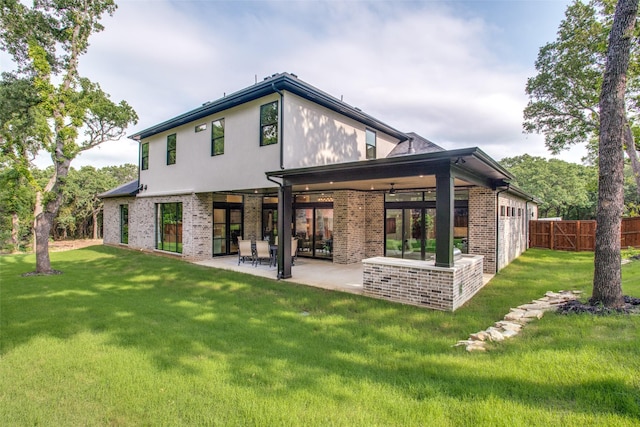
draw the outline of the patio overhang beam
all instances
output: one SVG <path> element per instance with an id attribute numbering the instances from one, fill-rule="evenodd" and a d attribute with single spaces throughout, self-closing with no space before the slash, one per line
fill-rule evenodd
<path id="1" fill-rule="evenodd" d="M 286 179 L 290 185 L 318 184 L 332 182 L 347 182 L 357 180 L 387 179 L 425 175 L 436 175 L 445 171 L 453 173 L 457 177 L 476 185 L 490 188 L 494 188 L 498 183 L 511 180 L 513 176 L 479 149 L 475 147 L 471 148 L 390 158 L 300 168 L 279 170 L 266 173 L 267 177 Z"/>

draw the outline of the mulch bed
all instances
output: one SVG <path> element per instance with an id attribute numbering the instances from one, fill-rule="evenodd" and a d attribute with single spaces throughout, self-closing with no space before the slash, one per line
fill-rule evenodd
<path id="1" fill-rule="evenodd" d="M 558 313 L 567 315 L 573 313 L 577 314 L 584 313 L 595 315 L 626 314 L 640 314 L 640 298 L 637 298 L 628 296 L 624 296 L 625 306 L 620 308 L 608 308 L 601 305 L 593 305 L 582 303 L 577 300 L 572 300 L 558 307 Z"/>

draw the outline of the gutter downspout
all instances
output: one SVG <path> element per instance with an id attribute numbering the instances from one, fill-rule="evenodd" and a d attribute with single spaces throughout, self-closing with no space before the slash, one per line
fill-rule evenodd
<path id="1" fill-rule="evenodd" d="M 139 190 L 140 186 L 141 164 L 141 160 L 142 144 L 140 140 L 138 140 L 139 153 L 138 158 L 138 185 L 136 195 L 140 192 Z"/>
<path id="2" fill-rule="evenodd" d="M 528 210 L 528 203 L 532 202 L 534 199 L 532 198 L 527 200 L 526 199 L 525 205 L 526 225 L 525 233 L 526 241 L 526 247 L 527 251 L 530 247 L 529 242 L 529 230 L 530 226 L 529 221 L 530 223 L 530 218 Z"/>
<path id="3" fill-rule="evenodd" d="M 281 269 L 284 264 L 284 251 L 282 247 L 284 244 L 284 239 L 280 238 L 281 243 L 278 247 L 276 264 L 277 266 L 277 279 L 279 280 L 283 279 L 283 275 Z M 283 184 L 279 182 L 268 176 L 267 175 L 267 180 L 274 183 L 280 187 L 278 194 L 281 198 L 282 192 Z M 280 219 L 282 216 L 282 212 L 278 212 L 278 220 L 280 223 Z M 278 225 L 278 236 L 281 236 L 282 231 Z M 277 204 L 280 206 L 280 203 Z"/>
<path id="4" fill-rule="evenodd" d="M 279 118 L 280 122 L 279 126 L 280 148 L 280 169 L 283 170 L 285 169 L 284 164 L 284 143 L 283 138 L 284 134 L 283 130 L 284 118 L 284 108 L 283 103 L 284 93 L 277 89 L 274 83 L 271 83 L 272 89 L 280 95 L 280 113 Z M 271 181 L 274 182 L 276 181 Z"/>
<path id="5" fill-rule="evenodd" d="M 495 273 L 497 274 L 499 270 L 499 231 L 499 222 L 500 214 L 499 195 L 504 192 L 508 191 L 510 187 L 510 183 L 507 183 L 507 187 L 503 190 L 499 190 L 496 194 L 496 237 L 495 260 Z"/>

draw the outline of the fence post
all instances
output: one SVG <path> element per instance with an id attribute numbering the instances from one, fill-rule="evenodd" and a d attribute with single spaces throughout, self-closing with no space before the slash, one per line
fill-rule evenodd
<path id="1" fill-rule="evenodd" d="M 576 224 L 576 251 L 580 251 L 582 250 L 581 231 L 581 222 L 579 219 Z"/>
<path id="2" fill-rule="evenodd" d="M 554 221 L 550 221 L 550 249 L 554 250 L 555 231 L 555 225 Z"/>

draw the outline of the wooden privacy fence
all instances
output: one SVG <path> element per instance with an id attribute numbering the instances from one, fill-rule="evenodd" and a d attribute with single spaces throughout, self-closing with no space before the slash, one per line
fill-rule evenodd
<path id="1" fill-rule="evenodd" d="M 595 248 L 595 239 L 596 221 L 592 220 L 586 220 L 582 221 L 530 221 L 529 230 L 529 247 L 546 248 L 559 250 L 576 251 L 593 251 Z M 621 247 L 640 247 L 640 217 L 633 218 L 623 218 L 621 226 Z"/>

